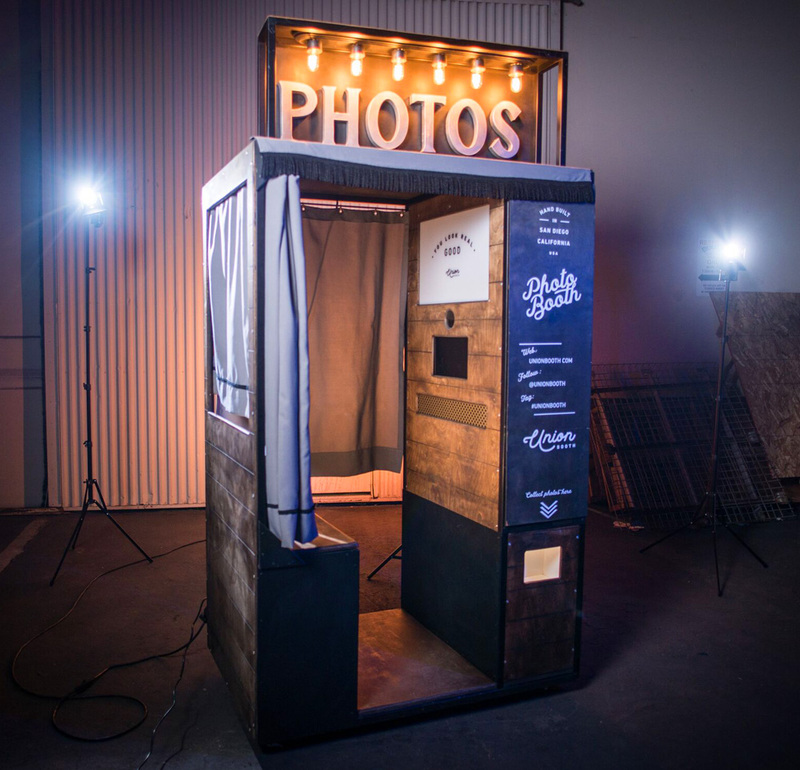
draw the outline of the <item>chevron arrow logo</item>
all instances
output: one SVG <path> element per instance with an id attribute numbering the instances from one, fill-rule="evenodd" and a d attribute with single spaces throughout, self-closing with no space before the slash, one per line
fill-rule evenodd
<path id="1" fill-rule="evenodd" d="M 544 501 L 540 502 L 540 514 L 546 518 L 546 519 L 550 519 L 553 515 L 557 513 L 558 505 L 558 500 L 554 500 L 551 504 L 546 504 Z"/>

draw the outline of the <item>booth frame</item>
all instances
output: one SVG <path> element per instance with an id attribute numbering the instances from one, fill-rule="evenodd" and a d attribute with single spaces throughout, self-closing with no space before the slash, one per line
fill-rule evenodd
<path id="1" fill-rule="evenodd" d="M 205 264 L 205 380 L 207 520 L 208 642 L 251 741 L 260 748 L 544 688 L 576 677 L 579 668 L 585 510 L 563 519 L 509 525 L 505 511 L 508 355 L 503 344 L 502 395 L 503 444 L 498 471 L 501 479 L 494 527 L 477 522 L 403 487 L 402 609 L 394 614 L 402 623 L 420 626 L 429 643 L 453 650 L 479 673 L 469 686 L 372 705 L 361 703 L 358 596 L 359 544 L 318 518 L 320 537 L 307 547 L 282 548 L 267 524 L 264 456 L 265 434 L 261 387 L 264 380 L 262 270 L 260 256 L 266 235 L 262 216 L 264 185 L 276 165 L 301 175 L 317 167 L 321 181 L 351 164 L 362 169 L 371 191 L 381 190 L 381 178 L 391 180 L 392 196 L 397 196 L 397 173 L 418 171 L 429 196 L 452 164 L 481 175 L 503 223 L 503 239 L 506 244 L 508 200 L 563 199 L 593 206 L 594 186 L 590 171 L 500 161 L 425 157 L 410 153 L 320 147 L 257 137 L 203 187 L 204 244 L 208 244 L 208 212 L 234 192 L 246 187 L 246 241 L 250 264 L 249 305 L 250 418 L 244 421 L 218 412 L 212 377 L 213 338 L 209 321 L 208 268 Z M 547 592 L 508 590 L 522 578 L 522 554 L 531 549 L 561 549 L 561 571 L 556 579 L 545 580 Z M 504 246 L 502 269 L 504 288 L 503 340 L 508 341 L 508 249 Z M 585 462 L 588 482 L 588 411 Z M 584 395 L 589 402 L 588 360 Z"/>

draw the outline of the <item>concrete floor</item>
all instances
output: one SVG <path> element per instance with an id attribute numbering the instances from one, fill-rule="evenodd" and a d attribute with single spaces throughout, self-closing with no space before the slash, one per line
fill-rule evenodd
<path id="1" fill-rule="evenodd" d="M 370 768 L 794 768 L 799 766 L 800 602 L 800 522 L 796 519 L 736 529 L 770 565 L 765 571 L 724 529 L 717 534 L 724 596 L 717 598 L 711 532 L 685 531 L 642 556 L 638 551 L 658 534 L 615 528 L 612 519 L 590 512 L 587 527 L 581 676 L 577 682 L 539 695 L 262 754 L 254 753 L 235 715 L 228 692 L 208 652 L 204 632 L 190 648 L 175 707 L 156 733 L 154 753 L 144 767 L 193 768 Z M 89 693 L 116 693 L 139 698 L 150 710 L 144 724 L 121 738 L 93 743 L 64 736 L 52 727 L 50 715 L 58 700 L 31 696 L 11 683 L 11 663 L 21 646 L 64 615 L 96 575 L 138 559 L 138 553 L 101 514 L 88 517 L 76 550 L 69 553 L 54 587 L 48 585 L 76 519 L 76 515 L 0 515 L 0 649 L 7 672 L 0 682 L 0 768 L 138 768 L 147 755 L 153 728 L 169 705 L 181 667 L 180 654 L 108 673 Z M 18 655 L 14 672 L 24 687 L 46 695 L 62 695 L 109 665 L 171 650 L 185 643 L 205 591 L 204 544 L 171 550 L 204 538 L 203 511 L 149 511 L 114 515 L 149 554 L 164 556 L 110 573 L 91 584 L 66 620 L 28 644 Z M 354 512 L 346 508 L 325 517 L 362 543 L 361 571 L 364 576 L 400 541 L 396 507 Z M 138 706 L 117 698 L 67 705 L 60 714 L 60 724 L 87 737 L 99 737 L 137 721 Z M 362 592 L 362 606 L 372 609 L 397 601 L 400 565 L 393 561 Z"/>

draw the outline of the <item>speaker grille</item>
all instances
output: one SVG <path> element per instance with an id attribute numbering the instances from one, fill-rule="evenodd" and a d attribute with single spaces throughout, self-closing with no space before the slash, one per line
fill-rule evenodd
<path id="1" fill-rule="evenodd" d="M 437 418 L 485 429 L 487 425 L 487 405 L 446 398 L 428 394 L 417 394 L 417 413 Z"/>

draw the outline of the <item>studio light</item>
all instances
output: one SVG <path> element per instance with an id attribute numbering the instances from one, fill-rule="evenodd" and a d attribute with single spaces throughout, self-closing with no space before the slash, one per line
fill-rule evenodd
<path id="1" fill-rule="evenodd" d="M 75 197 L 81 209 L 81 213 L 86 216 L 95 216 L 105 211 L 102 195 L 94 186 L 87 184 L 82 184 L 76 190 Z"/>
<path id="2" fill-rule="evenodd" d="M 483 58 L 477 57 L 472 60 L 471 73 L 471 84 L 474 89 L 479 89 L 482 85 L 482 76 L 486 69 Z"/>
<path id="3" fill-rule="evenodd" d="M 406 54 L 403 48 L 394 48 L 391 53 L 392 69 L 392 78 L 398 82 L 404 79 L 404 68 L 407 60 L 406 58 Z"/>
<path id="4" fill-rule="evenodd" d="M 434 74 L 433 78 L 435 83 L 438 85 L 444 84 L 445 80 L 445 68 L 447 65 L 446 56 L 442 53 L 437 53 L 434 57 L 432 65 L 433 66 Z"/>
<path id="5" fill-rule="evenodd" d="M 96 269 L 91 263 L 91 242 L 96 244 L 97 236 L 91 237 L 92 225 L 97 228 L 103 224 L 103 216 L 105 209 L 102 195 L 96 186 L 84 184 L 76 188 L 76 198 L 83 214 L 84 276 L 84 357 L 85 369 L 83 387 L 85 402 L 85 415 L 86 437 L 82 444 L 86 449 L 86 463 L 87 475 L 83 482 L 84 490 L 82 506 L 78 521 L 69 539 L 56 569 L 50 581 L 52 587 L 69 551 L 75 549 L 80 531 L 90 507 L 95 506 L 139 552 L 148 562 L 152 563 L 152 559 L 111 515 L 106 504 L 94 470 L 92 389 L 91 378 L 92 371 L 91 316 L 91 277 Z"/>
<path id="6" fill-rule="evenodd" d="M 720 249 L 721 258 L 722 256 L 720 267 L 729 271 L 736 270 L 743 270 L 746 250 L 744 246 L 738 241 L 730 241 L 723 244 Z"/>
<path id="7" fill-rule="evenodd" d="M 517 62 L 509 66 L 510 89 L 514 93 L 520 93 L 522 86 L 522 82 L 523 68 L 521 63 Z"/>
<path id="8" fill-rule="evenodd" d="M 722 422 L 726 369 L 725 362 L 726 346 L 728 342 L 728 324 L 731 288 L 731 283 L 737 280 L 739 272 L 745 270 L 743 262 L 745 251 L 744 247 L 734 240 L 717 246 L 719 274 L 705 273 L 698 276 L 701 281 L 724 281 L 724 307 L 721 318 L 722 324 L 719 346 L 719 357 L 711 445 L 711 454 L 706 491 L 703 499 L 697 507 L 691 521 L 641 549 L 639 553 L 643 553 L 680 532 L 693 526 L 696 522 L 703 521 L 711 525 L 718 598 L 723 596 L 723 584 L 721 580 L 717 547 L 717 529 L 720 524 L 765 568 L 769 567 L 766 562 L 737 534 L 721 516 L 722 505 L 718 491 L 718 477 L 721 442 L 723 438 Z"/>
<path id="9" fill-rule="evenodd" d="M 322 47 L 320 41 L 317 39 L 312 37 L 306 42 L 307 60 L 309 71 L 316 72 L 319 67 L 320 56 L 322 52 Z"/>
<path id="10" fill-rule="evenodd" d="M 362 43 L 357 42 L 350 45 L 351 74 L 356 77 L 361 75 L 363 71 L 363 61 L 365 57 L 364 49 Z"/>

